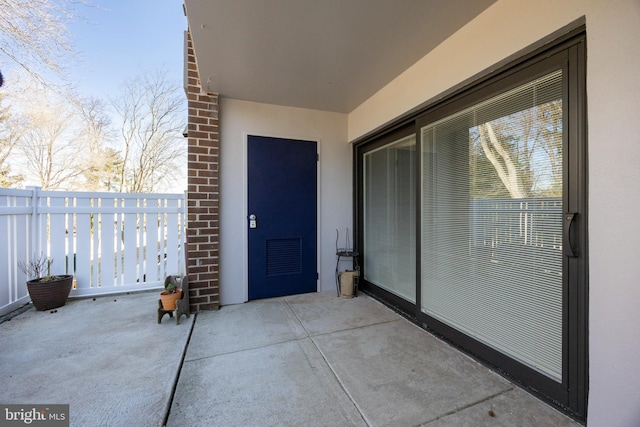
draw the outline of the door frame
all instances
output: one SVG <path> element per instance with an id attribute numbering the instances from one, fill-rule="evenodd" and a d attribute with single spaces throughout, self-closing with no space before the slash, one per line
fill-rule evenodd
<path id="1" fill-rule="evenodd" d="M 314 136 L 295 134 L 284 134 L 269 132 L 255 131 L 244 131 L 242 138 L 242 184 L 243 198 L 242 217 L 245 225 L 242 232 L 242 251 L 243 269 L 242 273 L 243 287 L 243 298 L 244 302 L 248 302 L 249 284 L 248 229 L 248 206 L 249 202 L 248 197 L 248 140 L 250 136 L 264 137 L 297 140 L 315 141 L 318 157 L 316 187 L 316 254 L 316 262 L 318 277 L 316 281 L 316 292 L 320 292 L 320 287 L 322 276 L 321 268 L 322 264 L 322 236 L 320 224 L 322 223 L 321 214 L 322 209 L 321 176 L 321 169 L 320 165 L 322 148 L 322 143 L 321 138 Z"/>

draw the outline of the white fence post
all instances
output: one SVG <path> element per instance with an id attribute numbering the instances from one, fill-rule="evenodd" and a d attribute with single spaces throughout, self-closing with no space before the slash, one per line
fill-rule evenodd
<path id="1" fill-rule="evenodd" d="M 33 261 L 32 257 L 42 255 L 42 248 L 40 247 L 41 237 L 42 233 L 38 216 L 38 208 L 40 203 L 40 199 L 39 195 L 41 187 L 32 186 L 34 187 L 27 187 L 31 194 L 30 199 L 31 214 L 30 217 L 30 227 L 26 230 L 29 236 L 29 242 L 26 262 Z"/>

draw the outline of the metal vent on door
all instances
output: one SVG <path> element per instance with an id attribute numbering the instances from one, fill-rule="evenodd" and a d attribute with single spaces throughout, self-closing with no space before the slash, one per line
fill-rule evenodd
<path id="1" fill-rule="evenodd" d="M 286 239 L 271 239 L 267 240 L 267 276 L 294 274 L 300 274 L 302 261 L 301 238 L 288 238 Z"/>

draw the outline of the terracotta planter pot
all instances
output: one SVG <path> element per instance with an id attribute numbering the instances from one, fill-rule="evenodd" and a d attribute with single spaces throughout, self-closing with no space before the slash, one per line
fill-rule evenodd
<path id="1" fill-rule="evenodd" d="M 160 296 L 164 310 L 176 310 L 176 301 L 182 297 L 182 289 L 178 288 L 177 292 L 170 294 L 169 291 L 165 291 L 161 292 Z"/>
<path id="2" fill-rule="evenodd" d="M 68 297 L 73 284 L 73 275 L 62 275 L 56 280 L 43 282 L 38 279 L 32 280 L 27 282 L 27 288 L 33 304 L 38 311 L 48 310 L 64 306 Z"/>

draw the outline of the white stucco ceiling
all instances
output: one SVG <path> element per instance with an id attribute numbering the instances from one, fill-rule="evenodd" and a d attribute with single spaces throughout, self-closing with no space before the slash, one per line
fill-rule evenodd
<path id="1" fill-rule="evenodd" d="M 210 92 L 215 92 L 224 97 L 258 102 L 348 113 L 411 65 L 492 4 L 496 0 L 184 0 L 203 86 Z"/>

